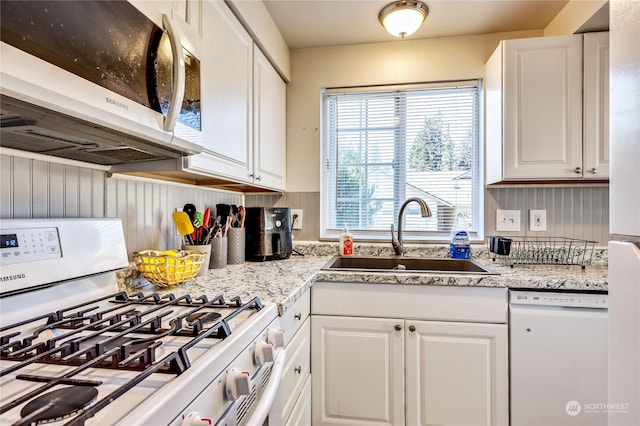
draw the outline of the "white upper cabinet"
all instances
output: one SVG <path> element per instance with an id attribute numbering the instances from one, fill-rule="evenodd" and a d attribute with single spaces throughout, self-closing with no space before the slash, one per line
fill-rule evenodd
<path id="1" fill-rule="evenodd" d="M 602 148 L 609 143 L 606 132 L 608 119 L 605 93 L 608 89 L 608 77 L 591 67 L 608 67 L 608 58 L 604 48 L 591 47 L 601 42 L 584 42 L 588 49 L 583 53 L 583 34 L 502 41 L 486 65 L 487 163 L 487 184 L 514 181 L 567 180 L 588 178 L 607 179 L 606 160 L 609 151 Z M 583 102 L 583 85 L 586 94 Z"/>
<path id="2" fill-rule="evenodd" d="M 255 48 L 254 53 L 254 163 L 253 179 L 260 185 L 272 188 L 284 189 L 285 183 L 286 155 L 286 85 L 266 58 L 259 50 Z"/>
<path id="3" fill-rule="evenodd" d="M 202 0 L 127 0 L 158 25 L 162 27 L 162 14 L 166 14 L 178 22 L 185 24 L 190 27 L 193 34 L 202 35 Z"/>
<path id="4" fill-rule="evenodd" d="M 203 10 L 208 22 L 203 31 L 203 56 L 201 72 L 202 114 L 202 128 L 204 136 L 203 152 L 188 159 L 188 170 L 251 183 L 251 175 L 253 168 L 252 132 L 253 110 L 253 42 L 250 36 L 223 2 L 203 2 Z"/>
<path id="5" fill-rule="evenodd" d="M 584 121 L 584 178 L 600 179 L 609 177 L 609 33 L 605 32 L 584 34 L 584 85 L 583 89 L 584 103 L 584 111 L 583 115 Z"/>
<path id="6" fill-rule="evenodd" d="M 203 153 L 188 158 L 185 170 L 275 190 L 284 190 L 286 112 L 286 85 L 224 2 L 218 1 L 202 2 L 203 12 L 208 24 L 203 28 L 202 101 L 202 122 L 204 137 Z"/>

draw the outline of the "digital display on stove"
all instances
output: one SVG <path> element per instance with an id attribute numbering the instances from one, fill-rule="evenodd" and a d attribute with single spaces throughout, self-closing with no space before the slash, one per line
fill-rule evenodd
<path id="1" fill-rule="evenodd" d="M 0 248 L 16 248 L 19 246 L 18 241 L 17 234 L 3 234 L 1 235 L 0 236 Z"/>

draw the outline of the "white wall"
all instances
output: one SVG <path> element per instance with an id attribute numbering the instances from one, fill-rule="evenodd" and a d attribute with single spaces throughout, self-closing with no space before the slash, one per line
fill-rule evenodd
<path id="1" fill-rule="evenodd" d="M 484 76 L 484 65 L 500 40 L 542 36 L 542 31 L 528 31 L 524 32 L 504 33 L 477 36 L 454 37 L 420 40 L 404 40 L 386 43 L 300 49 L 291 50 L 291 81 L 287 87 L 287 192 L 314 192 L 320 190 L 320 90 L 325 87 L 340 87 L 357 85 L 394 84 L 478 78 Z"/>

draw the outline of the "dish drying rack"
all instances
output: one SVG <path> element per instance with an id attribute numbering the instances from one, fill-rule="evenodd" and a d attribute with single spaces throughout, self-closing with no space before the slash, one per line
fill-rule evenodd
<path id="1" fill-rule="evenodd" d="M 494 260 L 501 259 L 512 268 L 517 264 L 575 265 L 580 265 L 583 270 L 592 260 L 596 241 L 563 237 L 513 236 L 515 237 L 489 237 L 489 248 Z"/>

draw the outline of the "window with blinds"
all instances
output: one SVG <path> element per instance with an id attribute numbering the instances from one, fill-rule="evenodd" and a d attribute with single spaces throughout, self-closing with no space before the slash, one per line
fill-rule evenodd
<path id="1" fill-rule="evenodd" d="M 420 197 L 426 201 L 432 212 L 432 218 L 422 218 L 416 203 L 411 203 L 406 209 L 403 224 L 405 237 L 425 240 L 447 238 L 457 213 L 463 213 L 472 232 L 477 232 L 480 226 L 479 107 L 480 80 L 386 88 L 328 89 L 323 92 L 322 178 L 321 199 L 322 237 L 336 236 L 346 225 L 360 237 L 379 238 L 388 233 L 391 223 L 397 228 L 397 216 L 401 205 L 409 197 Z"/>

